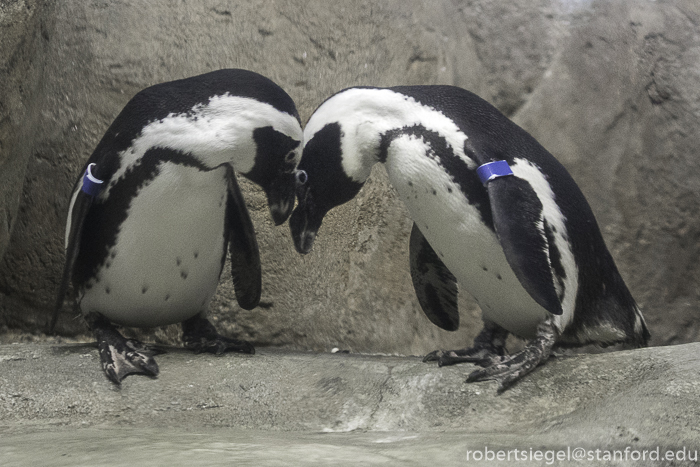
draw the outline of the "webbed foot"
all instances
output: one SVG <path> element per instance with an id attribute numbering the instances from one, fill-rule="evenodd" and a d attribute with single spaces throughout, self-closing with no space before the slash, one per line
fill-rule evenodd
<path id="1" fill-rule="evenodd" d="M 466 382 L 472 382 L 490 380 L 495 380 L 499 382 L 498 393 L 502 393 L 523 377 L 534 370 L 537 366 L 545 362 L 549 358 L 553 346 L 556 340 L 556 331 L 550 318 L 538 325 L 536 338 L 529 342 L 524 349 L 512 355 L 503 356 L 487 365 L 482 369 L 477 370 L 468 375 Z"/>
<path id="2" fill-rule="evenodd" d="M 496 361 L 498 361 L 506 354 L 505 343 L 509 332 L 492 322 L 486 321 L 483 329 L 475 339 L 473 347 L 456 350 L 437 350 L 430 353 L 424 357 L 423 362 L 437 361 L 439 367 L 463 363 L 473 363 L 483 366 L 487 366 Z"/>
<path id="3" fill-rule="evenodd" d="M 134 339 L 127 339 L 121 335 L 105 316 L 99 313 L 91 312 L 84 317 L 86 321 L 96 338 L 103 369 L 107 377 L 118 386 L 126 376 L 133 374 L 142 374 L 154 377 L 158 375 L 159 369 L 153 357 L 163 352 L 163 351 L 152 348 Z"/>
<path id="4" fill-rule="evenodd" d="M 486 366 L 493 362 L 497 361 L 502 355 L 488 348 L 475 346 L 469 348 L 453 350 L 436 350 L 428 354 L 423 358 L 423 362 L 429 362 L 436 361 L 439 367 L 453 365 L 461 363 L 474 363 L 482 366 Z"/>
<path id="5" fill-rule="evenodd" d="M 183 337 L 184 347 L 197 353 L 205 352 L 219 355 L 228 352 L 237 352 L 251 354 L 256 353 L 253 345 L 248 342 L 226 337 L 219 334 L 211 323 L 206 319 L 198 315 L 187 320 L 182 323 Z"/>

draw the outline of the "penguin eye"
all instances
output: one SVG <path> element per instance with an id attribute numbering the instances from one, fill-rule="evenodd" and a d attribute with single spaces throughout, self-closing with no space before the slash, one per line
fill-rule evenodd
<path id="1" fill-rule="evenodd" d="M 295 173 L 295 177 L 296 185 L 297 187 L 302 186 L 307 183 L 308 177 L 308 176 L 306 172 L 302 170 L 297 170 Z"/>
<path id="2" fill-rule="evenodd" d="M 286 161 L 290 162 L 295 158 L 295 154 L 292 150 L 292 152 L 288 153 L 285 158 Z"/>

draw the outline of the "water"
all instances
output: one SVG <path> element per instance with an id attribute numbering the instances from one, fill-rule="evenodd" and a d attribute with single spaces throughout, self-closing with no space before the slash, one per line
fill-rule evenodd
<path id="1" fill-rule="evenodd" d="M 3 435 L 0 441 L 0 466 L 134 466 L 138 465 L 159 466 L 228 465 L 245 466 L 304 466 L 383 465 L 388 466 L 465 465 L 466 436 L 453 432 L 443 433 L 372 432 L 328 433 L 268 432 L 244 431 L 227 428 L 207 431 L 166 428 L 160 429 L 124 427 L 108 428 L 63 429 L 53 432 L 45 431 L 27 434 Z"/>

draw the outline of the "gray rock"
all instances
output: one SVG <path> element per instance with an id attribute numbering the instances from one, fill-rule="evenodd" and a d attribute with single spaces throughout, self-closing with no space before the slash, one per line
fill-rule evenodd
<path id="1" fill-rule="evenodd" d="M 534 0 L 508 3 L 483 0 L 349 1 L 334 9 L 322 1 L 179 2 L 160 0 L 144 3 L 69 0 L 52 4 L 28 1 L 3 3 L 2 13 L 12 12 L 12 28 L 0 30 L 0 40 L 23 52 L 14 61 L 4 58 L 0 83 L 0 178 L 21 181 L 26 165 L 21 208 L 15 213 L 18 184 L 10 191 L 0 188 L 0 249 L 11 218 L 12 241 L 0 265 L 0 325 L 35 332 L 46 321 L 61 270 L 63 227 L 69 192 L 80 167 L 120 109 L 138 90 L 155 83 L 225 67 L 249 68 L 273 78 L 293 96 L 304 119 L 331 93 L 352 85 L 455 84 L 470 89 L 492 102 L 526 128 L 568 167 L 587 195 L 618 265 L 647 317 L 655 345 L 700 340 L 696 307 L 700 293 L 700 238 L 698 150 L 700 8 L 695 0 L 654 2 Z M 262 344 L 317 350 L 342 349 L 420 355 L 436 348 L 463 347 L 480 329 L 479 309 L 466 294 L 462 298 L 462 328 L 454 334 L 439 330 L 423 317 L 409 280 L 407 246 L 410 220 L 379 166 L 356 200 L 335 210 L 326 219 L 313 253 L 302 258 L 294 252 L 287 227 L 272 227 L 261 191 L 249 184 L 242 184 L 260 240 L 264 277 L 262 306 L 250 312 L 236 307 L 227 271 L 211 310 L 215 321 L 223 332 Z M 59 329 L 66 334 L 85 333 L 85 327 L 66 310 Z M 161 342 L 177 342 L 178 327 L 154 330 L 145 337 Z M 13 118 L 8 127 L 4 102 L 12 102 Z M 18 100 L 20 83 L 31 97 Z M 21 8 L 31 4 L 31 15 Z"/>
<path id="2" fill-rule="evenodd" d="M 17 211 L 21 196 L 26 167 L 32 154 L 32 140 L 40 109 L 36 105 L 36 97 L 45 58 L 44 54 L 51 24 L 50 13 L 52 9 L 51 3 L 39 0 L 20 0 L 0 3 L 0 260 L 8 247 L 10 236 L 18 219 Z"/>
<path id="3" fill-rule="evenodd" d="M 527 129 L 567 166 L 593 207 L 612 253 L 633 294 L 643 308 L 655 344 L 700 341 L 697 305 L 700 297 L 700 166 L 696 163 L 700 148 L 700 88 L 696 85 L 700 80 L 700 4 L 694 1 L 654 2 L 593 2 L 594 9 L 575 15 L 576 28 L 563 42 L 561 50 L 526 103 L 515 116 L 515 121 Z"/>
<path id="4" fill-rule="evenodd" d="M 66 465 L 126 462 L 121 454 L 141 460 L 171 458 L 176 466 L 189 463 L 198 451 L 200 465 L 213 465 L 205 460 L 220 455 L 230 462 L 248 460 L 250 465 L 325 465 L 334 460 L 342 465 L 355 457 L 371 464 L 383 462 L 387 465 L 425 465 L 442 459 L 448 465 L 464 465 L 468 451 L 535 450 L 549 451 L 582 448 L 588 451 L 654 451 L 700 450 L 700 406 L 700 344 L 695 344 L 603 354 L 555 358 L 499 397 L 495 382 L 465 384 L 465 374 L 474 368 L 470 365 L 439 368 L 413 357 L 297 352 L 262 349 L 254 356 L 228 354 L 220 357 L 195 354 L 174 347 L 158 357 L 161 373 L 157 380 L 131 375 L 117 388 L 102 375 L 96 347 L 84 344 L 63 345 L 31 344 L 0 345 L 0 456 L 11 464 L 47 464 L 40 459 L 66 459 Z M 596 462 L 592 465 L 661 465 L 630 462 Z M 573 459 L 556 465 L 576 465 Z"/>

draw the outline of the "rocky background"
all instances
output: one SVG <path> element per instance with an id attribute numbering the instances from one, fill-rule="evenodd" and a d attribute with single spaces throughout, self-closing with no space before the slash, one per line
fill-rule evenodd
<path id="1" fill-rule="evenodd" d="M 135 93 L 149 85 L 227 67 L 247 68 L 272 78 L 294 98 L 304 121 L 328 95 L 353 85 L 452 84 L 477 92 L 525 128 L 566 165 L 588 198 L 625 280 L 644 311 L 655 345 L 700 341 L 700 163 L 700 4 L 695 0 L 533 0 L 499 3 L 488 0 L 348 0 L 332 5 L 322 0 L 175 1 L 0 0 L 0 332 L 40 336 L 53 302 L 63 264 L 63 229 L 70 190 L 79 170 L 114 117 Z M 423 316 L 410 284 L 407 243 L 411 222 L 379 166 L 358 198 L 329 214 L 312 253 L 302 258 L 294 251 L 287 226 L 273 227 L 262 192 L 247 182 L 242 183 L 260 243 L 263 268 L 263 303 L 252 312 L 238 309 L 227 272 L 211 309 L 220 330 L 261 344 L 318 350 L 340 349 L 418 355 L 437 348 L 465 346 L 480 329 L 479 310 L 469 297 L 462 297 L 462 328 L 454 334 L 437 329 Z M 81 335 L 87 330 L 67 304 L 58 328 L 63 335 Z M 177 326 L 150 331 L 153 340 L 176 342 Z"/>

